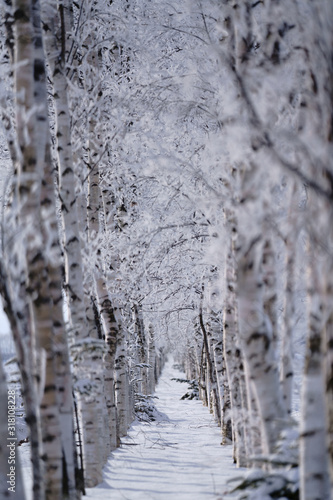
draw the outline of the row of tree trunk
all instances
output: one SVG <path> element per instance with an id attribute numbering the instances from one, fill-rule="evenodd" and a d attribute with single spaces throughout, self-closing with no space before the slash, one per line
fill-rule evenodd
<path id="1" fill-rule="evenodd" d="M 210 21 L 221 36 L 212 39 L 222 77 L 230 80 L 230 90 L 225 84 L 225 101 L 235 98 L 234 110 L 221 126 L 224 130 L 226 166 L 222 178 L 226 192 L 221 197 L 224 221 L 215 223 L 216 232 L 224 235 L 214 279 L 206 279 L 214 293 L 208 289 L 202 293 L 202 309 L 198 308 L 195 356 L 186 354 L 184 362 L 189 378 L 195 372 L 200 382 L 201 396 L 221 424 L 223 440 L 233 440 L 235 462 L 240 466 L 258 465 L 273 470 L 278 463 L 292 467 L 299 462 L 300 472 L 300 494 L 302 499 L 332 498 L 333 485 L 332 428 L 331 284 L 332 276 L 332 71 L 332 3 L 311 2 L 239 2 L 225 0 L 220 27 L 216 20 L 206 21 L 207 34 Z M 295 359 L 302 354 L 294 351 L 297 341 L 296 335 L 304 341 L 305 362 L 302 371 L 301 414 L 296 424 L 292 415 L 295 405 Z M 299 433 L 299 457 L 290 451 L 287 461 L 282 452 L 287 434 L 296 427 Z M 209 187 L 216 187 L 211 176 Z M 291 101 L 297 94 L 299 101 Z M 301 317 L 301 327 L 296 325 Z"/>
<path id="2" fill-rule="evenodd" d="M 273 234 L 264 239 L 262 234 L 246 243 L 239 234 L 235 213 L 228 212 L 225 217 L 226 230 L 230 236 L 223 255 L 224 262 L 222 275 L 215 269 L 201 298 L 203 306 L 199 309 L 193 338 L 194 348 L 184 352 L 182 361 L 188 379 L 197 379 L 199 383 L 199 395 L 221 428 L 222 443 L 232 443 L 234 460 L 238 467 L 260 467 L 273 473 L 299 466 L 301 499 L 331 498 L 330 465 L 331 433 L 329 424 L 330 384 L 325 382 L 329 374 L 329 350 L 325 349 L 325 341 L 330 324 L 325 304 L 324 270 L 327 263 L 326 257 L 319 262 L 313 255 L 313 246 L 308 244 L 306 249 L 299 240 L 288 238 L 280 251 Z M 301 354 L 294 351 L 301 346 L 295 334 L 296 314 L 295 309 L 303 286 L 307 291 L 306 304 L 299 313 L 308 320 L 301 325 L 307 333 L 305 349 L 305 360 L 301 370 L 294 359 Z M 299 381 L 295 381 L 295 370 L 302 379 L 300 400 L 297 392 Z M 298 276 L 297 270 L 306 267 L 306 276 Z M 277 275 L 280 271 L 283 288 L 278 288 Z M 279 305 L 283 307 L 284 314 L 278 319 Z M 220 296 L 211 298 L 218 288 Z M 297 428 L 297 440 L 294 432 Z"/>
<path id="3" fill-rule="evenodd" d="M 94 29 L 80 31 L 81 24 L 95 23 L 95 3 L 82 4 L 75 14 L 81 16 L 75 25 L 72 2 L 51 3 L 28 0 L 19 0 L 2 8 L 6 23 L 6 42 L 11 63 L 9 78 L 12 85 L 11 97 L 5 108 L 8 145 L 14 167 L 5 215 L 4 252 L 1 262 L 1 292 L 14 337 L 22 382 L 22 391 L 30 437 L 33 477 L 33 500 L 79 498 L 85 487 L 92 487 L 102 481 L 102 469 L 111 451 L 117 447 L 135 417 L 134 408 L 137 394 L 152 394 L 162 361 L 155 345 L 153 328 L 144 326 L 140 302 L 123 294 L 120 282 L 116 284 L 119 256 L 112 254 L 108 263 L 101 258 L 102 237 L 106 231 L 121 231 L 122 219 L 117 199 L 109 202 L 110 190 L 102 191 L 103 183 L 100 177 L 100 134 L 97 110 L 88 112 L 86 136 L 81 139 L 84 150 L 75 149 L 72 110 L 77 96 L 70 93 L 71 82 L 81 88 L 89 105 L 96 104 L 95 86 L 99 86 L 99 58 Z M 77 192 L 77 177 L 87 172 L 87 189 Z M 80 58 L 85 58 L 85 72 L 78 68 Z M 17 498 L 23 499 L 22 485 L 17 485 Z M 5 398 L 5 382 L 1 377 L 1 395 Z M 7 448 L 1 446 L 1 461 L 6 457 Z M 5 480 L 1 485 L 3 496 L 8 492 Z M 58 210 L 61 218 L 60 238 Z"/>
<path id="4" fill-rule="evenodd" d="M 189 379 L 198 378 L 200 396 L 222 428 L 222 443 L 232 442 L 237 466 L 259 466 L 267 470 L 300 464 L 302 499 L 331 498 L 333 476 L 332 317 L 332 53 L 329 0 L 306 2 L 290 0 L 257 2 L 228 0 L 189 3 L 183 13 L 173 1 L 162 7 L 158 2 L 89 2 L 16 0 L 2 4 L 1 51 L 7 72 L 1 107 L 12 168 L 4 206 L 0 276 L 1 292 L 15 341 L 32 452 L 34 499 L 78 498 L 85 488 L 101 481 L 103 463 L 125 434 L 134 416 L 135 401 L 152 393 L 164 358 L 158 350 L 158 327 L 173 329 L 185 318 L 189 332 L 176 339 Z M 301 339 L 306 340 L 299 431 L 299 459 L 294 457 L 289 437 L 296 424 L 292 415 L 295 387 L 295 334 L 299 317 L 303 318 Z M 155 56 L 132 73 L 142 54 L 147 54 L 146 45 Z M 143 31 L 153 44 L 134 45 Z M 126 25 L 134 47 L 120 34 Z M 5 394 L 4 380 L 1 376 L 1 395 Z M 126 17 L 133 5 L 131 24 Z M 306 289 L 306 298 L 299 299 L 301 290 Z M 309 30 L 302 27 L 306 17 Z"/>

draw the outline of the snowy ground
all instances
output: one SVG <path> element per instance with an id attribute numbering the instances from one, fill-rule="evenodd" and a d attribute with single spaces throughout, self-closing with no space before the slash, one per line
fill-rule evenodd
<path id="1" fill-rule="evenodd" d="M 222 500 L 227 489 L 227 480 L 241 475 L 241 471 L 232 464 L 232 446 L 221 446 L 221 433 L 206 407 L 198 400 L 180 400 L 187 390 L 187 385 L 170 379 L 175 378 L 185 378 L 184 374 L 173 367 L 173 361 L 169 360 L 166 364 L 156 390 L 154 402 L 160 418 L 151 423 L 133 423 L 127 437 L 122 438 L 122 446 L 112 453 L 104 469 L 104 481 L 99 486 L 86 490 L 87 495 L 83 498 L 98 500 Z M 23 445 L 19 449 L 27 500 L 31 500 L 32 475 L 31 471 L 28 445 Z"/>
<path id="2" fill-rule="evenodd" d="M 220 431 L 209 412 L 199 400 L 179 400 L 186 391 L 188 385 L 171 380 L 173 378 L 184 378 L 184 374 L 173 368 L 173 361 L 168 361 L 157 386 L 155 403 L 157 410 L 163 414 L 157 421 L 150 423 L 137 423 L 133 424 L 127 437 L 122 439 L 122 446 L 111 455 L 104 469 L 104 482 L 95 488 L 87 489 L 87 498 L 98 500 L 168 500 L 172 499 L 183 500 L 197 500 L 222 499 L 226 489 L 226 481 L 232 477 L 240 475 L 240 470 L 235 468 L 232 462 L 232 446 L 221 446 L 221 436 Z"/>

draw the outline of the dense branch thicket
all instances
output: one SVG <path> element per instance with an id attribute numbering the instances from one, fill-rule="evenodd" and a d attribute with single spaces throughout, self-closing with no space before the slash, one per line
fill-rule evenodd
<path id="1" fill-rule="evenodd" d="M 2 120 L 0 139 L 2 204 L 0 290 L 15 342 L 31 448 L 34 500 L 76 498 L 102 480 L 102 468 L 112 450 L 119 446 L 134 418 L 150 419 L 141 415 L 162 369 L 166 352 L 172 351 L 187 375 L 220 426 L 222 443 L 233 443 L 233 459 L 237 465 L 262 470 L 237 487 L 253 486 L 247 498 L 272 498 L 333 499 L 333 266 L 332 249 L 333 167 L 332 163 L 333 117 L 333 3 L 329 0 L 223 0 L 172 2 L 125 0 L 76 2 L 40 0 L 16 0 L 1 3 L 0 55 L 1 59 L 0 101 Z M 5 463 L 6 450 L 0 441 L 0 462 Z M 5 381 L 1 378 L 0 398 L 5 399 Z"/>

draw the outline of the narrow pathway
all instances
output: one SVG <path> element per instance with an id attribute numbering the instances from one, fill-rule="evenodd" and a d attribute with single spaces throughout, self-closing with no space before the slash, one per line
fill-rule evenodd
<path id="1" fill-rule="evenodd" d="M 164 416 L 153 423 L 135 423 L 131 428 L 127 437 L 122 439 L 123 445 L 112 454 L 104 469 L 104 482 L 95 488 L 87 489 L 87 498 L 98 500 L 195 500 L 222 499 L 226 488 L 226 481 L 233 476 L 238 476 L 240 471 L 236 469 L 232 462 L 232 446 L 221 446 L 221 434 L 211 415 L 201 402 L 196 400 L 180 400 L 187 388 L 186 384 L 171 380 L 173 378 L 184 378 L 184 374 L 173 368 L 173 361 L 168 361 L 164 369 L 155 393 L 158 398 L 155 402 L 156 407 Z"/>

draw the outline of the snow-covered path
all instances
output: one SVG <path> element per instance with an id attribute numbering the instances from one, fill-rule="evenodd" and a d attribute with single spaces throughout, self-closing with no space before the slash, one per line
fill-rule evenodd
<path id="1" fill-rule="evenodd" d="M 184 375 L 174 368 L 171 360 L 166 363 L 155 394 L 159 399 L 155 400 L 156 409 L 165 415 L 161 420 L 150 423 L 137 423 L 132 426 L 127 437 L 122 439 L 123 445 L 112 454 L 104 469 L 104 482 L 95 488 L 87 489 L 87 497 L 96 500 L 150 500 L 195 500 L 222 499 L 226 488 L 226 481 L 233 476 L 238 476 L 240 472 L 232 463 L 232 446 L 221 446 L 221 434 L 208 410 L 198 400 L 179 400 L 188 388 L 186 384 L 171 380 L 176 377 L 184 379 Z"/>

